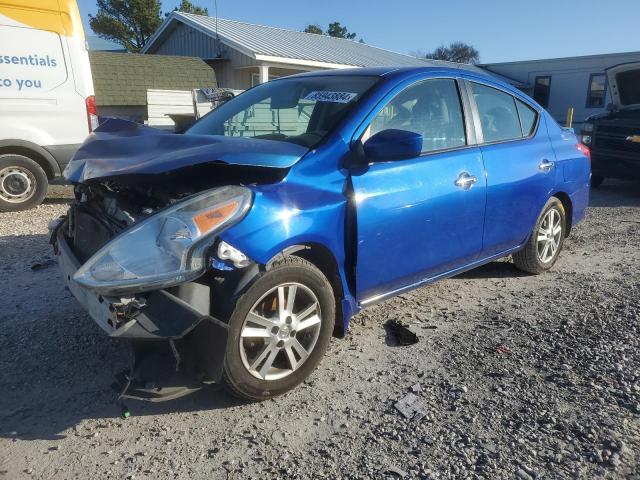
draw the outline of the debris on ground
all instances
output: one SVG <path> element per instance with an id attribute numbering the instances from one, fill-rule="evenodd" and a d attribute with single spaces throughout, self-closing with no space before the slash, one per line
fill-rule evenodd
<path id="1" fill-rule="evenodd" d="M 419 342 L 417 334 L 408 328 L 404 323 L 397 319 L 391 319 L 384 324 L 387 335 L 394 345 L 406 346 L 415 344 Z"/>
<path id="2" fill-rule="evenodd" d="M 55 260 L 51 258 L 45 258 L 45 259 L 35 262 L 30 265 L 30 269 L 33 271 L 37 271 L 51 266 L 57 263 L 56 262 Z"/>
<path id="3" fill-rule="evenodd" d="M 408 476 L 407 472 L 395 466 L 390 466 L 386 468 L 385 473 L 391 474 L 396 476 L 400 478 L 404 478 Z"/>
<path id="4" fill-rule="evenodd" d="M 394 406 L 406 419 L 410 419 L 414 421 L 419 421 L 427 415 L 427 408 L 422 399 L 412 393 L 408 393 L 394 404 Z"/>
<path id="5" fill-rule="evenodd" d="M 506 345 L 501 345 L 496 348 L 496 353 L 501 354 L 508 355 L 512 353 L 511 348 Z"/>

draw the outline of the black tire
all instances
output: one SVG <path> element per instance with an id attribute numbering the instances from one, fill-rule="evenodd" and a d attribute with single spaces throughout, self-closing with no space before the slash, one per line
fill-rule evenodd
<path id="1" fill-rule="evenodd" d="M 540 274 L 550 269 L 556 262 L 562 248 L 566 233 L 566 219 L 565 210 L 560 200 L 555 197 L 551 197 L 547 202 L 536 222 L 529 239 L 523 248 L 512 256 L 515 266 L 519 269 L 532 274 Z M 538 236 L 541 225 L 551 210 L 553 210 L 559 214 L 561 230 L 557 247 L 554 254 L 546 261 L 541 261 L 538 245 Z"/>
<path id="2" fill-rule="evenodd" d="M 45 172 L 40 165 L 33 160 L 25 156 L 16 154 L 4 154 L 0 156 L 0 212 L 8 212 L 26 210 L 39 205 L 43 201 L 46 196 L 48 188 L 48 180 Z M 27 189 L 25 195 L 18 195 L 22 190 L 23 185 Z"/>
<path id="3" fill-rule="evenodd" d="M 278 261 L 243 294 L 239 297 L 229 321 L 229 334 L 224 363 L 223 378 L 225 384 L 235 396 L 254 401 L 261 401 L 285 393 L 303 382 L 314 370 L 324 355 L 332 335 L 335 321 L 335 299 L 330 283 L 321 271 L 308 261 L 298 257 L 290 256 Z M 320 309 L 320 328 L 315 345 L 304 362 L 283 378 L 267 380 L 254 376 L 244 364 L 241 349 L 241 332 L 250 311 L 269 291 L 288 282 L 295 282 L 308 288 L 315 296 Z M 283 356 L 287 353 L 282 351 Z"/>
<path id="4" fill-rule="evenodd" d="M 596 175 L 592 175 L 591 180 L 591 188 L 595 189 L 601 186 L 605 179 L 605 177 Z"/>

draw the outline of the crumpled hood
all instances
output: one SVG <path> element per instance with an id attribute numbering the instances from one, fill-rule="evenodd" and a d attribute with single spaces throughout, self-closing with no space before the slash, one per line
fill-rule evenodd
<path id="1" fill-rule="evenodd" d="M 93 132 L 82 145 L 64 171 L 64 176 L 71 182 L 78 183 L 97 178 L 136 174 L 161 174 L 182 168 L 211 162 L 262 167 L 289 168 L 305 155 L 309 149 L 299 145 L 279 141 L 209 135 L 177 134 L 118 119 L 109 119 Z"/>

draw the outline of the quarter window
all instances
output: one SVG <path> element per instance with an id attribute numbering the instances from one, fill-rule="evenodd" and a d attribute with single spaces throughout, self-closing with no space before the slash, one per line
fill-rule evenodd
<path id="1" fill-rule="evenodd" d="M 606 76 L 603 74 L 593 74 L 590 76 L 588 89 L 586 107 L 589 108 L 599 108 L 604 107 L 606 87 Z"/>
<path id="2" fill-rule="evenodd" d="M 515 100 L 511 95 L 494 88 L 475 83 L 471 83 L 473 95 L 478 109 L 484 140 L 486 142 L 494 142 L 519 138 L 523 136 Z"/>
<path id="3" fill-rule="evenodd" d="M 535 79 L 533 96 L 534 100 L 540 104 L 543 108 L 548 108 L 550 95 L 551 76 L 539 76 L 535 78 Z"/>
<path id="4" fill-rule="evenodd" d="M 536 122 L 537 118 L 537 112 L 532 108 L 527 105 L 523 102 L 516 99 L 516 103 L 521 125 L 522 131 L 522 135 L 526 137 L 532 134 L 535 127 Z"/>
<path id="5" fill-rule="evenodd" d="M 423 135 L 423 152 L 427 152 L 459 147 L 466 145 L 466 137 L 461 104 L 456 82 L 452 79 L 433 79 L 421 82 L 410 87 L 400 93 L 383 108 L 371 122 L 369 135 L 373 135 L 383 130 L 392 129 L 406 130 Z"/>

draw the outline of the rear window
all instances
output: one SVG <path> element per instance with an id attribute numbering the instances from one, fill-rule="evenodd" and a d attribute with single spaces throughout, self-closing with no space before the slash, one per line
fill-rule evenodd
<path id="1" fill-rule="evenodd" d="M 640 70 L 631 70 L 633 71 L 622 72 L 616 75 L 616 79 L 618 86 L 618 90 L 620 97 L 620 102 L 623 106 L 627 105 L 640 104 Z"/>

